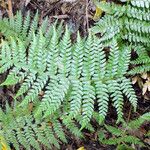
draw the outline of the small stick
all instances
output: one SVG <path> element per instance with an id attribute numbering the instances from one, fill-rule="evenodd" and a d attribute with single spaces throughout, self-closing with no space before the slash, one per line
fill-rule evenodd
<path id="1" fill-rule="evenodd" d="M 13 17 L 12 5 L 12 1 L 10 0 L 7 1 L 8 5 L 8 14 L 9 18 Z"/>
<path id="2" fill-rule="evenodd" d="M 50 16 L 50 18 L 54 18 L 61 19 L 69 18 L 69 16 L 67 15 L 58 15 L 54 16 Z"/>
<path id="3" fill-rule="evenodd" d="M 86 20 L 87 28 L 87 32 L 89 30 L 89 26 L 88 13 L 88 4 L 89 6 L 88 0 L 86 0 Z"/>
<path id="4" fill-rule="evenodd" d="M 131 114 L 131 111 L 132 107 L 130 106 L 129 112 L 127 120 L 127 122 L 129 122 Z"/>

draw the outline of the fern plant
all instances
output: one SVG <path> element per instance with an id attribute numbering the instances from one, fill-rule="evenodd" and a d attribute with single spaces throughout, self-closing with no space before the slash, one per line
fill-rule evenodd
<path id="1" fill-rule="evenodd" d="M 108 139 L 106 138 L 104 133 L 101 131 L 99 131 L 99 138 L 100 142 L 102 142 L 104 144 L 109 145 L 113 145 L 117 146 L 117 150 L 127 149 L 131 149 L 132 150 L 131 144 L 140 145 L 140 146 L 144 146 L 144 143 L 142 142 L 141 141 L 138 137 L 131 135 L 131 131 L 139 129 L 142 124 L 146 121 L 150 122 L 150 113 L 145 113 L 145 114 L 141 116 L 137 119 L 133 120 L 128 123 L 124 123 L 122 127 L 120 128 L 107 125 L 105 125 L 106 130 L 112 134 L 112 137 Z"/>
<path id="2" fill-rule="evenodd" d="M 67 107 L 68 117 L 72 119 L 79 115 L 82 115 L 82 119 L 78 121 L 84 128 L 91 119 L 95 110 L 94 108 L 94 104 L 98 103 L 99 121 L 102 122 L 107 114 L 109 99 L 111 99 L 113 104 L 116 109 L 118 116 L 118 122 L 123 120 L 123 95 L 125 95 L 136 110 L 137 100 L 129 79 L 125 77 L 129 65 L 131 48 L 125 45 L 118 45 L 115 38 L 113 39 L 111 44 L 109 44 L 109 56 L 106 55 L 104 51 L 105 45 L 102 44 L 101 39 L 97 38 L 90 33 L 86 40 L 82 40 L 78 33 L 77 41 L 73 44 L 70 37 L 70 33 L 67 27 L 63 35 L 61 37 L 59 29 L 52 25 L 49 30 L 51 36 L 47 36 L 47 32 L 45 33 L 42 28 L 32 34 L 32 40 L 25 42 L 28 38 L 24 40 L 21 38 L 7 36 L 10 41 L 3 41 L 1 46 L 0 61 L 1 66 L 0 73 L 3 73 L 9 70 L 9 73 L 6 79 L 1 85 L 15 85 L 21 82 L 20 88 L 17 92 L 15 98 L 22 97 L 22 101 L 19 107 L 23 107 L 32 102 L 36 102 L 37 98 L 41 92 L 44 92 L 41 102 L 34 115 L 37 116 L 44 112 L 44 118 L 50 115 L 52 115 L 66 104 Z M 12 18 L 11 23 L 16 21 Z M 30 30 L 27 30 L 26 36 Z M 24 30 L 25 26 L 21 28 Z M 21 25 L 22 21 L 20 21 Z"/>
<path id="3" fill-rule="evenodd" d="M 31 40 L 32 34 L 32 32 L 35 32 L 37 30 L 38 26 L 38 12 L 35 16 L 30 26 L 30 12 L 28 12 L 26 17 L 24 19 L 23 17 L 21 13 L 22 12 L 18 12 L 16 16 L 9 19 L 5 18 L 4 19 L 0 21 L 0 31 L 6 38 L 10 38 L 11 36 L 22 39 L 22 40 L 26 39 Z"/>
<path id="4" fill-rule="evenodd" d="M 39 31 L 43 31 L 42 32 L 47 38 L 47 43 L 52 34 L 51 29 L 52 31 L 52 27 L 50 24 L 48 20 L 48 18 L 45 18 L 39 26 L 39 19 L 38 10 L 36 13 L 32 18 L 29 10 L 28 13 L 27 11 L 25 18 L 19 10 L 16 15 L 8 19 L 9 18 L 4 18 L 0 20 L 0 32 L 4 38 L 5 39 L 8 41 L 12 37 L 16 39 L 18 38 L 19 39 L 27 45 L 28 45 L 32 38 L 34 32 L 35 33 L 39 34 Z M 57 28 L 59 34 L 58 35 L 60 36 L 62 32 L 62 21 Z M 53 25 L 56 27 L 57 25 L 57 20 Z"/>
<path id="5" fill-rule="evenodd" d="M 100 33 L 102 34 L 102 38 L 101 40 L 105 43 L 109 43 L 114 37 L 117 38 L 118 43 L 126 43 L 128 42 L 137 53 L 138 55 L 138 59 L 134 61 L 133 60 L 133 64 L 137 66 L 136 68 L 132 70 L 129 74 L 135 74 L 150 71 L 149 62 L 150 62 L 149 53 L 150 44 L 149 40 L 150 30 L 150 24 L 149 22 L 150 18 L 149 11 L 150 9 L 149 4 L 150 2 L 145 0 L 135 1 L 137 0 L 129 0 L 126 4 L 120 5 L 114 3 L 110 3 L 96 2 L 95 3 L 98 7 L 105 11 L 105 13 L 106 13 L 102 19 L 101 18 L 92 29 L 92 30 L 96 35 L 96 33 Z"/>
<path id="6" fill-rule="evenodd" d="M 113 104 L 117 111 L 119 121 L 123 120 L 123 94 L 125 94 L 133 106 L 135 111 L 137 104 L 137 100 L 131 85 L 130 80 L 125 77 L 128 68 L 130 57 L 130 47 L 121 46 L 119 49 L 115 39 L 110 47 L 110 54 L 107 60 L 100 40 L 90 34 L 84 43 L 78 34 L 77 42 L 73 45 L 71 42 L 69 31 L 67 27 L 62 39 L 58 38 L 56 30 L 54 26 L 52 36 L 49 44 L 45 44 L 47 39 L 42 33 L 42 30 L 39 35 L 34 34 L 31 42 L 27 45 L 19 39 L 11 38 L 10 42 L 3 42 L 1 50 L 0 62 L 1 66 L 0 73 L 10 70 L 6 80 L 0 85 L 14 85 L 20 82 L 21 86 L 16 95 L 15 98 L 25 94 L 20 106 L 25 107 L 28 103 L 36 101 L 37 98 L 40 92 L 44 90 L 41 103 L 35 115 L 37 115 L 44 112 L 44 117 L 51 115 L 63 106 L 61 105 L 67 101 L 66 96 L 69 95 L 68 106 L 70 110 L 68 116 L 74 119 L 78 114 L 82 114 L 83 119 L 79 122 L 84 126 L 90 121 L 94 111 L 95 100 L 97 99 L 100 118 L 101 122 L 105 118 L 108 109 L 109 95 L 112 100 Z"/>
<path id="7" fill-rule="evenodd" d="M 36 14 L 31 24 L 29 14 L 25 17 L 24 22 L 21 13 L 18 13 L 15 18 L 0 20 L 0 31 L 3 34 L 4 38 L 0 46 L 0 74 L 8 72 L 6 79 L 0 86 L 16 85 L 20 86 L 14 98 L 20 101 L 14 108 L 7 107 L 6 111 L 0 110 L 0 137 L 4 137 L 8 146 L 12 145 L 16 149 L 20 149 L 21 146 L 27 149 L 40 149 L 43 145 L 52 150 L 53 145 L 59 149 L 59 141 L 67 142 L 64 131 L 63 132 L 62 126 L 66 128 L 75 135 L 79 137 L 84 137 L 79 129 L 86 128 L 91 131 L 95 130 L 90 123 L 91 119 L 97 115 L 97 119 L 99 123 L 103 122 L 107 114 L 109 103 L 111 101 L 117 112 L 117 122 L 123 122 L 123 112 L 124 96 L 129 100 L 135 111 L 137 106 L 137 99 L 136 97 L 130 81 L 126 76 L 129 64 L 132 45 L 121 43 L 118 40 L 118 36 L 110 36 L 111 42 L 107 43 L 104 42 L 107 36 L 103 36 L 102 38 L 98 38 L 90 33 L 86 39 L 82 39 L 78 33 L 77 39 L 74 43 L 72 42 L 70 32 L 67 26 L 62 34 L 61 29 L 61 23 L 59 27 L 55 24 L 48 27 L 48 20 L 44 20 L 42 25 L 38 28 L 38 15 Z M 31 111 L 27 107 L 34 104 L 35 109 Z M 107 47 L 108 54 L 104 53 Z M 116 32 L 120 31 L 119 27 Z"/>
<path id="8" fill-rule="evenodd" d="M 64 131 L 64 125 L 72 134 L 73 132 L 76 137 L 83 137 L 82 133 L 81 132 L 77 126 L 72 122 L 64 122 L 66 121 L 60 122 L 62 121 L 58 118 L 61 117 L 57 114 L 53 115 L 53 117 L 45 119 L 38 119 L 33 116 L 33 112 L 34 110 L 32 105 L 29 106 L 31 107 L 24 107 L 23 109 L 19 107 L 17 107 L 17 102 L 16 104 L 15 102 L 14 107 L 10 107 L 7 103 L 6 108 L 7 109 L 3 112 L 1 108 L 0 110 L 0 137 L 1 137 L 6 141 L 1 144 L 4 144 L 0 146 L 6 146 L 8 150 L 9 149 L 13 146 L 16 150 L 18 150 L 22 147 L 28 150 L 32 149 L 33 148 L 39 150 L 44 146 L 48 149 L 53 149 L 53 147 L 55 147 L 60 150 L 60 144 L 65 143 L 67 143 L 66 133 Z"/>
<path id="9" fill-rule="evenodd" d="M 147 51 L 145 47 L 141 46 L 136 46 L 136 50 L 138 55 L 137 59 L 136 59 L 132 61 L 131 62 L 132 65 L 137 66 L 135 67 L 128 72 L 129 75 L 133 75 L 141 73 L 145 73 L 150 71 L 150 58 L 149 53 L 148 49 Z"/>

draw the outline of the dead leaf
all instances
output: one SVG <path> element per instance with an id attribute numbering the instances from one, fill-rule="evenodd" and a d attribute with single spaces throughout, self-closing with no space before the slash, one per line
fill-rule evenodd
<path id="1" fill-rule="evenodd" d="M 8 148 L 7 144 L 5 140 L 1 135 L 0 138 L 0 143 L 2 146 L 2 150 L 8 150 Z"/>
<path id="2" fill-rule="evenodd" d="M 4 8 L 5 9 L 7 9 L 7 6 L 5 1 L 3 0 L 0 1 L 0 6 Z"/>
<path id="3" fill-rule="evenodd" d="M 144 73 L 140 76 L 144 79 L 147 79 L 148 75 L 147 73 Z"/>
<path id="4" fill-rule="evenodd" d="M 85 150 L 84 146 L 81 147 L 76 150 Z"/>
<path id="5" fill-rule="evenodd" d="M 147 138 L 143 141 L 146 143 L 150 145 L 150 139 L 148 138 Z"/>
<path id="6" fill-rule="evenodd" d="M 96 6 L 96 10 L 95 14 L 93 18 L 94 21 L 96 21 L 101 17 L 103 12 L 102 9 L 98 8 L 98 6 Z M 101 0 L 104 2 L 106 2 L 106 0 Z"/>
<path id="7" fill-rule="evenodd" d="M 143 86 L 142 92 L 143 91 L 142 93 L 143 95 L 148 91 L 146 90 L 150 91 L 150 81 L 148 79 L 145 84 Z"/>
<path id="8" fill-rule="evenodd" d="M 26 0 L 25 2 L 25 6 L 27 6 L 29 4 L 31 0 Z"/>
<path id="9" fill-rule="evenodd" d="M 138 76 L 136 76 L 132 78 L 132 84 L 135 84 L 137 81 L 138 80 Z"/>

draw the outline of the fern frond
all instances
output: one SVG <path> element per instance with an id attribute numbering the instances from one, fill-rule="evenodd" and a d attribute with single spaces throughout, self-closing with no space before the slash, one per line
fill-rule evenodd
<path id="1" fill-rule="evenodd" d="M 61 124 L 60 125 L 59 120 L 58 122 L 57 120 L 53 122 L 53 127 L 56 134 L 59 139 L 65 143 L 67 143 L 67 140 L 63 131 Z"/>
<path id="2" fill-rule="evenodd" d="M 108 108 L 109 96 L 108 92 L 109 93 L 107 85 L 102 83 L 103 82 L 98 81 L 100 82 L 97 82 L 95 83 L 96 93 L 98 100 L 99 114 L 99 123 L 102 123 L 104 121 L 105 117 L 107 114 Z"/>
<path id="3" fill-rule="evenodd" d="M 27 16 L 25 20 L 19 27 L 22 28 L 21 33 L 27 31 L 27 38 L 25 39 L 11 37 L 11 39 L 2 43 L 0 55 L 0 62 L 1 66 L 0 73 L 8 71 L 8 75 L 2 85 L 15 85 L 20 82 L 20 87 L 16 94 L 15 98 L 22 98 L 21 104 L 19 106 L 22 108 L 26 107 L 29 103 L 39 103 L 33 115 L 37 118 L 42 115 L 44 119 L 54 115 L 58 111 L 62 110 L 66 112 L 66 117 L 68 118 L 77 120 L 77 117 L 81 115 L 82 119 L 77 121 L 82 127 L 82 128 L 89 124 L 95 111 L 98 111 L 99 123 L 102 123 L 107 115 L 109 99 L 109 94 L 118 115 L 118 121 L 123 120 L 123 94 L 127 97 L 135 109 L 137 104 L 136 97 L 130 85 L 131 85 L 129 80 L 127 80 L 125 76 L 127 72 L 129 64 L 131 48 L 128 44 L 124 45 L 116 41 L 120 38 L 117 35 L 121 28 L 120 23 L 122 21 L 118 21 L 117 32 L 113 32 L 113 28 L 115 28 L 114 17 L 109 17 L 108 19 L 110 25 L 112 23 L 112 32 L 116 35 L 113 39 L 109 33 L 103 25 L 104 33 L 100 40 L 89 32 L 88 38 L 82 39 L 78 33 L 77 39 L 74 43 L 71 41 L 70 32 L 67 26 L 64 32 L 60 31 L 62 25 L 60 25 L 58 30 L 55 24 L 50 27 L 48 27 L 46 19 L 41 26 L 37 29 L 38 15 L 36 14 L 31 24 L 28 27 L 28 22 L 30 22 L 29 15 Z M 11 22 L 13 27 L 15 19 L 12 18 Z M 110 41 L 105 43 L 105 38 L 109 39 L 110 36 Z M 20 15 L 17 21 L 21 23 L 21 17 Z M 107 55 L 105 48 L 109 51 Z M 41 100 L 38 101 L 39 94 Z M 97 103 L 99 107 L 94 107 Z M 117 18 L 121 15 L 116 14 Z M 125 86 L 129 86 L 127 90 Z M 70 124 L 68 127 L 71 129 Z"/>
<path id="4" fill-rule="evenodd" d="M 122 122 L 123 120 L 123 110 L 122 112 L 123 106 L 123 96 L 120 88 L 120 84 L 115 80 L 112 80 L 108 82 L 108 88 L 110 93 L 111 93 L 110 97 L 112 98 L 113 104 L 116 109 L 118 117 L 117 120 L 117 122 Z"/>
<path id="5" fill-rule="evenodd" d="M 133 107 L 134 107 L 134 111 L 136 111 L 137 105 L 137 99 L 135 95 L 135 93 L 132 86 L 131 87 L 131 83 L 130 80 L 126 78 L 122 78 L 121 81 L 121 86 L 120 86 L 123 92 L 129 100 Z"/>
<path id="6" fill-rule="evenodd" d="M 85 127 L 86 125 L 90 120 L 92 116 L 94 109 L 94 104 L 95 94 L 95 90 L 91 85 L 89 81 L 83 79 L 83 100 L 82 109 L 82 113 L 83 119 L 82 117 L 81 123 L 82 127 Z"/>
<path id="7" fill-rule="evenodd" d="M 122 130 L 112 126 L 106 125 L 105 126 L 105 127 L 111 134 L 116 136 L 120 136 L 123 132 Z"/>
<path id="8" fill-rule="evenodd" d="M 71 54 L 72 56 L 71 50 L 72 46 L 71 48 L 71 42 L 70 35 L 67 25 L 66 28 L 65 33 L 59 46 L 60 52 L 60 60 L 58 65 L 59 69 L 59 73 L 62 74 L 67 77 L 70 72 L 71 66 Z"/>
<path id="9" fill-rule="evenodd" d="M 141 0 L 139 1 L 135 0 L 131 0 L 131 4 L 134 6 L 145 8 L 145 7 L 148 8 L 150 7 L 150 1 L 148 0 Z"/>
<path id="10" fill-rule="evenodd" d="M 129 122 L 128 124 L 128 128 L 133 129 L 137 129 L 146 121 L 150 121 L 150 113 L 148 113 L 150 112 L 146 113 L 139 117 L 139 118 Z"/>
<path id="11" fill-rule="evenodd" d="M 92 29 L 95 34 L 100 33 L 102 34 L 102 42 L 105 43 L 112 43 L 113 39 L 115 38 L 119 44 L 123 45 L 130 44 L 131 48 L 136 49 L 134 48 L 141 47 L 138 45 L 142 45 L 142 48 L 138 48 L 138 56 L 137 60 L 133 61 L 133 63 L 137 65 L 137 66 L 130 71 L 129 72 L 130 76 L 136 74 L 150 71 L 149 64 L 149 49 L 150 45 L 149 41 L 150 27 L 149 19 L 150 21 L 149 4 L 150 2 L 145 0 L 135 1 L 137 0 L 132 0 L 127 3 L 123 5 L 124 6 L 113 3 L 104 3 L 102 2 L 95 4 L 107 14 L 101 19 L 96 24 Z M 143 52 L 143 49 L 145 49 L 145 52 Z"/>
<path id="12" fill-rule="evenodd" d="M 8 144 L 8 146 L 12 146 L 17 150 L 18 150 L 22 147 L 23 147 L 28 150 L 33 149 L 33 148 L 39 150 L 40 150 L 42 145 L 51 150 L 53 145 L 54 146 L 58 149 L 60 149 L 60 141 L 65 142 L 66 144 L 67 140 L 65 134 L 64 130 L 63 132 L 64 125 L 68 130 L 69 128 L 70 132 L 79 137 L 83 136 L 81 132 L 74 122 L 73 124 L 72 120 L 68 121 L 69 120 L 64 121 L 66 117 L 62 120 L 62 123 L 60 122 L 59 115 L 57 117 L 57 114 L 49 119 L 48 118 L 44 120 L 42 119 L 38 119 L 33 117 L 32 112 L 26 107 L 22 108 L 18 107 L 18 103 L 16 104 L 15 104 L 14 108 L 11 108 L 7 103 L 6 107 L 6 111 L 4 113 L 1 109 L 0 114 L 0 132 Z"/>

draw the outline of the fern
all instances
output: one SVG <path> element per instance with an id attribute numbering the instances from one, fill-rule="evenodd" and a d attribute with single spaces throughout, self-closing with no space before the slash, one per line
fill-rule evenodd
<path id="1" fill-rule="evenodd" d="M 141 73 L 149 72 L 150 70 L 150 60 L 149 51 L 147 51 L 145 47 L 137 46 L 135 48 L 138 54 L 138 58 L 130 62 L 134 65 L 136 65 L 136 67 L 132 68 L 133 69 L 128 72 L 129 75 L 133 75 Z"/>
<path id="2" fill-rule="evenodd" d="M 19 99 L 21 103 L 17 104 L 12 110 L 8 105 L 6 111 L 0 110 L 0 133 L 6 140 L 8 146 L 12 145 L 16 149 L 20 149 L 20 145 L 27 149 L 41 149 L 42 144 L 51 150 L 54 145 L 59 150 L 61 141 L 66 143 L 67 139 L 63 130 L 65 126 L 74 136 L 83 137 L 81 129 L 85 128 L 93 132 L 93 128 L 90 122 L 94 117 L 100 124 L 104 122 L 108 109 L 110 100 L 117 111 L 117 122 L 124 122 L 123 113 L 124 95 L 128 98 L 135 111 L 137 106 L 137 99 L 136 97 L 130 81 L 126 76 L 130 60 L 132 46 L 138 46 L 143 42 L 144 46 L 148 46 L 147 38 L 142 33 L 140 39 L 136 38 L 129 38 L 129 42 L 132 41 L 133 45 L 129 46 L 129 43 L 121 43 L 117 40 L 121 38 L 122 41 L 126 40 L 125 36 L 129 34 L 119 34 L 120 32 L 124 33 L 131 28 L 130 27 L 124 31 L 122 31 L 123 25 L 121 24 L 123 15 L 127 13 L 126 7 L 132 7 L 128 5 L 123 7 L 123 11 L 120 7 L 116 9 L 114 4 L 110 4 L 104 8 L 108 10 L 115 8 L 107 17 L 103 18 L 100 27 L 103 36 L 99 39 L 90 32 L 87 38 L 82 39 L 78 32 L 77 40 L 73 43 L 71 39 L 71 35 L 67 25 L 62 34 L 61 28 L 62 24 L 58 26 L 54 24 L 49 27 L 47 19 L 43 21 L 42 25 L 38 27 L 38 15 L 37 13 L 31 23 L 29 13 L 24 19 L 20 12 L 13 18 L 9 19 L 4 19 L 0 21 L 0 30 L 3 34 L 4 38 L 1 44 L 0 53 L 0 73 L 8 72 L 6 79 L 0 86 L 16 85 L 19 83 L 19 89 L 15 95 L 15 99 Z M 128 136 L 129 140 L 119 137 L 120 141 L 115 143 L 121 143 L 121 139 L 128 143 L 134 137 Z M 144 34 L 149 32 L 148 27 L 144 30 L 142 27 L 138 30 L 137 27 L 133 33 L 141 29 Z M 27 108 L 31 103 L 36 109 L 31 111 Z M 121 130 L 121 133 L 117 132 L 114 134 L 117 136 L 123 135 Z M 106 28 L 108 24 L 111 25 L 110 31 Z M 140 143 L 139 139 L 135 139 L 134 143 Z M 109 130 L 114 130 L 110 127 L 105 127 Z M 106 54 L 105 49 L 107 46 L 108 54 Z M 117 26 L 115 25 L 114 20 L 117 20 Z M 118 9 L 122 12 L 118 14 Z M 115 13 L 115 17 L 110 15 Z M 143 5 L 147 7 L 147 3 Z M 3 26 L 5 30 L 2 30 Z"/>
<path id="3" fill-rule="evenodd" d="M 24 19 L 23 18 L 23 17 L 21 13 L 22 12 L 18 12 L 15 17 L 13 17 L 10 19 L 5 19 L 1 20 L 0 25 L 0 31 L 4 36 L 5 37 L 9 39 L 12 35 L 13 36 L 22 40 L 27 40 L 27 41 L 31 40 L 32 36 L 32 33 L 36 31 L 38 26 L 38 13 L 34 16 L 33 20 L 30 26 L 30 13 L 29 11 Z"/>
<path id="4" fill-rule="evenodd" d="M 112 134 L 112 137 L 108 138 L 110 139 L 106 139 L 105 135 L 101 130 L 99 133 L 99 138 L 100 142 L 102 142 L 104 144 L 113 145 L 117 145 L 117 149 L 121 149 L 121 147 L 123 147 L 127 149 L 130 149 L 131 144 L 135 144 L 139 145 L 144 146 L 144 145 L 138 137 L 131 135 L 129 134 L 131 134 L 130 130 L 137 129 L 146 121 L 150 122 L 150 113 L 145 113 L 145 114 L 139 117 L 138 119 L 132 120 L 128 123 L 123 123 L 122 127 L 119 128 L 117 127 L 106 125 L 105 126 L 106 130 Z"/>
<path id="5" fill-rule="evenodd" d="M 63 124 L 60 122 L 58 117 L 55 113 L 55 116 L 50 119 L 42 120 L 44 119 L 38 119 L 34 117 L 33 117 L 32 113 L 34 112 L 34 108 L 31 112 L 28 107 L 22 109 L 16 105 L 18 103 L 15 103 L 13 108 L 12 108 L 8 105 L 6 106 L 6 110 L 4 111 L 0 110 L 0 134 L 5 140 L 8 148 L 13 145 L 13 147 L 17 150 L 18 150 L 22 147 L 23 147 L 28 150 L 32 149 L 32 148 L 41 150 L 41 146 L 43 146 L 47 147 L 47 149 L 52 149 L 53 145 L 54 146 L 58 149 L 60 149 L 61 140 L 63 143 L 67 143 L 67 139 L 63 130 L 64 126 L 68 129 L 78 137 L 83 137 L 82 133 L 80 131 L 73 123 L 69 122 L 63 122 Z M 72 126 L 68 126 L 69 123 Z"/>
<path id="6" fill-rule="evenodd" d="M 101 120 L 100 122 L 104 119 L 107 113 L 109 97 L 109 93 L 117 112 L 118 116 L 118 121 L 121 121 L 123 117 L 122 108 L 123 110 L 123 93 L 127 96 L 134 107 L 135 110 L 137 105 L 137 100 L 133 90 L 132 89 L 130 81 L 123 77 L 125 75 L 128 68 L 130 56 L 130 48 L 125 49 L 125 47 L 123 47 L 119 50 L 115 41 L 113 43 L 110 50 L 110 54 L 107 62 L 106 56 L 103 50 L 103 47 L 99 39 L 90 35 L 87 40 L 84 44 L 84 48 L 85 52 L 81 52 L 81 55 L 75 55 L 76 47 L 72 48 L 68 43 L 70 43 L 70 39 L 67 39 L 68 33 L 68 29 L 66 29 L 65 34 L 62 39 L 58 45 L 53 41 L 50 46 L 46 46 L 45 43 L 46 39 L 42 33 L 38 36 L 34 35 L 29 47 L 28 52 L 28 56 L 25 56 L 25 52 L 26 50 L 23 44 L 23 42 L 19 41 L 12 40 L 8 43 L 4 42 L 2 49 L 2 55 L 4 55 L 1 59 L 2 64 L 3 72 L 10 69 L 10 72 L 7 79 L 1 85 L 9 85 L 16 84 L 23 81 L 20 88 L 16 94 L 16 98 L 26 93 L 25 97 L 19 106 L 25 107 L 24 106 L 31 102 L 35 102 L 38 95 L 41 91 L 45 89 L 44 95 L 38 110 L 37 115 L 44 111 L 45 117 L 52 114 L 60 108 L 61 104 L 65 102 L 65 98 L 71 87 L 71 93 L 69 106 L 70 108 L 69 116 L 74 118 L 78 114 L 82 114 L 83 118 L 80 123 L 84 126 L 89 122 L 92 117 L 94 110 L 95 99 L 97 98 L 99 107 L 99 112 Z M 53 32 L 52 41 L 56 36 L 56 29 L 54 29 Z M 4 59 L 8 57 L 11 61 L 3 63 Z M 129 86 L 125 90 L 124 84 L 124 83 Z M 78 39 L 77 46 L 81 40 L 79 36 Z M 15 53 L 19 56 L 17 60 L 14 54 Z M 67 48 L 68 49 L 67 53 L 62 52 Z M 78 99 L 78 105 L 76 105 L 75 99 Z M 53 51 L 51 50 L 52 44 L 54 44 Z M 122 59 L 122 55 L 123 55 L 125 59 Z M 9 66 L 9 68 L 5 68 L 5 66 Z M 63 46 L 60 49 L 59 46 Z M 5 53 L 9 50 L 9 53 Z M 54 55 L 50 54 L 54 52 Z M 104 70 L 101 72 L 98 70 Z M 73 57 L 71 62 L 71 58 Z"/>
<path id="7" fill-rule="evenodd" d="M 149 1 L 144 0 L 138 1 L 132 0 L 122 5 L 118 5 L 114 3 L 110 3 L 96 2 L 96 5 L 106 12 L 106 15 L 101 19 L 96 24 L 92 29 L 92 30 L 95 34 L 97 33 L 101 33 L 102 35 L 102 42 L 107 43 L 111 42 L 114 37 L 117 38 L 118 43 L 125 43 L 127 42 L 131 44 L 138 54 L 138 59 L 132 62 L 138 66 L 134 68 L 128 73 L 133 75 L 134 74 L 150 71 L 149 62 L 150 61 L 149 56 L 149 49 L 150 45 L 149 41 L 150 27 L 149 19 L 150 21 L 149 10 Z M 142 49 L 139 48 L 141 47 Z"/>
<path id="8" fill-rule="evenodd" d="M 23 97 L 23 99 L 19 106 L 24 107 L 28 105 L 31 102 L 35 103 L 39 94 L 43 91 L 44 94 L 35 114 L 33 115 L 37 116 L 44 112 L 44 118 L 50 115 L 52 115 L 67 103 L 68 111 L 68 117 L 72 119 L 79 115 L 82 115 L 82 119 L 78 122 L 84 127 L 88 124 L 93 116 L 94 111 L 94 105 L 98 102 L 99 122 L 103 122 L 107 114 L 109 98 L 111 99 L 113 104 L 116 109 L 118 116 L 118 122 L 123 120 L 123 95 L 126 95 L 133 106 L 135 111 L 137 106 L 137 100 L 130 82 L 125 76 L 127 72 L 130 58 L 131 47 L 127 45 L 118 45 L 115 38 L 109 45 L 109 52 L 108 59 L 106 59 L 107 56 L 104 50 L 105 46 L 102 42 L 102 39 L 98 39 L 90 33 L 86 39 L 83 41 L 78 33 L 77 41 L 73 44 L 70 37 L 70 32 L 67 26 L 61 37 L 60 37 L 55 25 L 50 26 L 51 33 L 48 39 L 45 31 L 47 22 L 44 21 L 39 31 L 35 33 L 32 33 L 32 40 L 25 42 L 20 38 L 15 38 L 11 37 L 9 41 L 3 41 L 1 51 L 0 63 L 1 67 L 0 72 L 2 73 L 8 70 L 10 71 L 6 79 L 1 85 L 15 85 L 20 82 L 20 88 L 17 92 L 15 98 Z M 32 23 L 30 28 L 34 28 L 36 25 Z M 20 13 L 17 19 L 21 20 Z M 30 30 L 26 33 L 30 35 Z M 17 21 L 21 23 L 23 21 Z"/>

